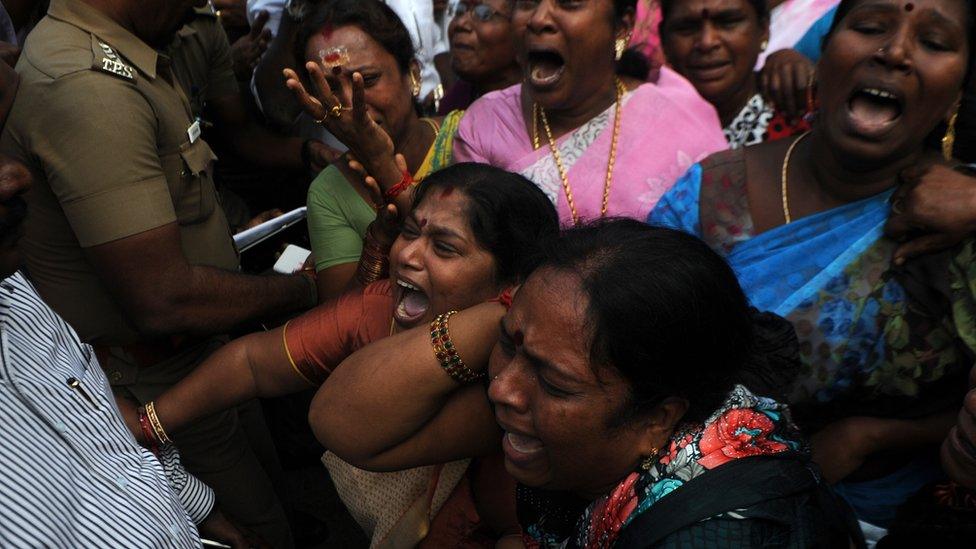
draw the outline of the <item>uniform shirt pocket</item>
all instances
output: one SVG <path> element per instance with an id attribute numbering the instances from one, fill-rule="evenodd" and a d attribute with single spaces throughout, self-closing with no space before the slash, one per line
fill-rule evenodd
<path id="1" fill-rule="evenodd" d="M 197 139 L 194 143 L 185 143 L 180 149 L 180 155 L 183 165 L 181 173 L 182 192 L 173 200 L 179 224 L 184 225 L 202 222 L 212 215 L 217 205 L 217 196 L 212 176 L 212 164 L 217 158 L 207 143 L 201 139 Z"/>

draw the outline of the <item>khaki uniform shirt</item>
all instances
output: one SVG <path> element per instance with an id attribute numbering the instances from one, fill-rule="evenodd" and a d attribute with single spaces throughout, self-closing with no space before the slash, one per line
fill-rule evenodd
<path id="1" fill-rule="evenodd" d="M 234 74 L 229 41 L 212 8 L 205 7 L 195 9 L 193 19 L 180 29 L 168 48 L 167 53 L 172 61 L 173 71 L 188 97 L 194 115 L 200 117 L 206 102 L 223 96 L 240 94 L 235 74 Z"/>
<path id="2" fill-rule="evenodd" d="M 74 326 L 84 341 L 107 345 L 126 345 L 142 339 L 87 260 L 83 250 L 173 223 L 178 223 L 184 254 L 189 263 L 235 270 L 239 264 L 227 222 L 218 202 L 210 172 L 215 157 L 206 142 L 189 131 L 194 121 L 189 101 L 171 73 L 171 61 L 86 3 L 70 0 L 52 0 L 48 13 L 29 36 L 16 69 L 23 79 L 0 143 L 1 151 L 25 163 L 31 169 L 35 183 L 26 197 L 29 209 L 21 245 L 32 277 L 45 300 Z"/>

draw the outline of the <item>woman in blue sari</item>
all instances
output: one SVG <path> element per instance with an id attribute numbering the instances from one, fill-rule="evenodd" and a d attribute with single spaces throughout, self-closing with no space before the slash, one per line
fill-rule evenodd
<path id="1" fill-rule="evenodd" d="M 754 306 L 789 318 L 799 336 L 803 366 L 799 375 L 783 375 L 779 385 L 812 438 L 815 459 L 854 507 L 870 536 L 872 526 L 886 528 L 899 504 L 925 484 L 939 477 L 938 449 L 961 402 L 976 347 L 976 260 L 971 239 L 950 250 L 894 267 L 891 260 L 898 243 L 883 236 L 889 212 L 901 206 L 889 201 L 905 169 L 952 164 L 924 146 L 927 135 L 951 118 L 968 77 L 973 36 L 971 3 L 952 0 L 898 1 L 843 0 L 817 66 L 819 111 L 811 132 L 800 137 L 717 154 L 694 166 L 662 199 L 647 221 L 687 230 L 725 254 Z"/>

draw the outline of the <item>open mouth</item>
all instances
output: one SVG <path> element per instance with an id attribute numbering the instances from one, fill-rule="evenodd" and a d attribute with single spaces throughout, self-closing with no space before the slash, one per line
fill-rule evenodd
<path id="1" fill-rule="evenodd" d="M 545 447 L 541 440 L 509 431 L 507 431 L 503 438 L 502 446 L 503 452 L 507 460 L 516 466 L 529 467 L 536 461 L 540 454 L 544 451 Z"/>
<path id="2" fill-rule="evenodd" d="M 526 66 L 529 83 L 534 87 L 539 88 L 551 88 L 558 82 L 565 72 L 565 62 L 562 56 L 557 52 L 553 50 L 535 50 L 528 53 Z"/>
<path id="3" fill-rule="evenodd" d="M 856 131 L 860 134 L 870 137 L 879 137 L 895 126 L 902 115 L 903 109 L 902 100 L 895 91 L 875 87 L 864 87 L 854 91 L 849 99 L 847 104 L 849 117 Z"/>
<path id="4" fill-rule="evenodd" d="M 394 320 L 403 327 L 411 327 L 426 316 L 429 306 L 429 297 L 417 286 L 398 277 L 396 281 L 397 287 L 397 295 L 396 306 L 394 310 Z"/>

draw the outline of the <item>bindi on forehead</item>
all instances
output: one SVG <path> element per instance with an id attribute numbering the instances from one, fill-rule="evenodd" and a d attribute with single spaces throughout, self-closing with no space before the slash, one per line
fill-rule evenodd
<path id="1" fill-rule="evenodd" d="M 319 33 L 326 41 L 331 38 L 333 34 L 335 29 L 331 23 L 326 23 L 322 28 Z"/>
<path id="2" fill-rule="evenodd" d="M 907 3 L 904 7 L 904 8 L 906 12 L 910 12 L 914 10 L 915 7 L 913 3 Z"/>
<path id="3" fill-rule="evenodd" d="M 709 19 L 710 15 L 710 10 L 707 8 L 703 8 L 701 11 L 701 19 L 705 20 Z"/>
<path id="4" fill-rule="evenodd" d="M 449 197 L 454 194 L 455 188 L 452 186 L 447 186 L 441 191 L 440 198 L 444 199 Z"/>
<path id="5" fill-rule="evenodd" d="M 424 228 L 428 223 L 428 219 L 426 218 L 424 218 L 420 220 L 419 224 L 420 228 Z"/>

